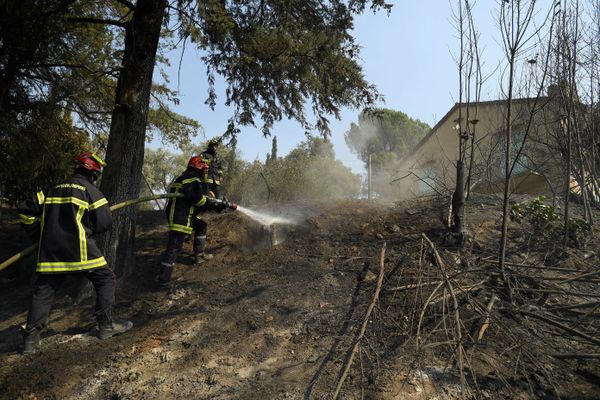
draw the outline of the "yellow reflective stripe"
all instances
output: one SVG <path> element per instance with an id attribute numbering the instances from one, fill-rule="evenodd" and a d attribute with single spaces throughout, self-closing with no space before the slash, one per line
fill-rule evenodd
<path id="1" fill-rule="evenodd" d="M 39 218 L 34 216 L 30 216 L 23 214 L 19 214 L 20 223 L 28 225 L 34 224 L 35 222 L 39 220 Z"/>
<path id="2" fill-rule="evenodd" d="M 187 221 L 187 226 L 190 227 L 191 227 L 191 220 L 194 210 L 194 206 L 191 206 L 189 210 Z"/>
<path id="3" fill-rule="evenodd" d="M 206 203 L 207 199 L 206 196 L 202 196 L 202 199 L 193 205 L 198 206 L 202 206 Z"/>
<path id="4" fill-rule="evenodd" d="M 38 204 L 43 204 L 45 199 L 45 195 L 44 195 L 43 191 L 39 191 L 35 194 L 37 195 Z"/>
<path id="5" fill-rule="evenodd" d="M 186 184 L 191 183 L 195 181 L 199 182 L 200 184 L 201 182 L 201 180 L 199 178 L 196 177 L 192 178 L 186 179 L 182 181 L 182 184 Z"/>
<path id="6" fill-rule="evenodd" d="M 55 187 L 55 188 L 68 189 L 77 189 L 82 191 L 86 191 L 87 190 L 85 186 L 80 185 L 76 184 L 66 183 L 64 184 L 60 184 L 56 186 Z"/>
<path id="7" fill-rule="evenodd" d="M 38 262 L 36 272 L 63 272 L 68 271 L 90 269 L 94 268 L 101 267 L 107 264 L 106 259 L 102 256 L 92 260 L 81 261 L 77 262 Z"/>
<path id="8" fill-rule="evenodd" d="M 206 178 L 202 181 L 205 183 L 220 185 L 220 181 L 219 180 L 215 180 L 211 178 Z"/>
<path id="9" fill-rule="evenodd" d="M 87 209 L 89 208 L 89 204 L 85 201 L 78 198 L 72 197 L 49 197 L 45 199 L 45 204 L 69 204 L 69 203 L 77 205 L 80 207 Z"/>
<path id="10" fill-rule="evenodd" d="M 87 261 L 87 243 L 85 230 L 81 221 L 84 213 L 87 209 L 80 207 L 76 215 L 76 222 L 78 230 L 79 239 L 80 261 Z"/>
<path id="11" fill-rule="evenodd" d="M 102 206 L 108 204 L 108 202 L 106 198 L 103 198 L 93 203 L 89 206 L 89 210 L 94 210 L 101 207 Z"/>
<path id="12" fill-rule="evenodd" d="M 106 165 L 106 162 L 104 160 L 94 153 L 91 154 L 92 158 L 96 161 L 103 167 L 107 166 Z"/>
<path id="13" fill-rule="evenodd" d="M 179 224 L 169 224 L 168 227 L 168 229 L 172 231 L 176 231 L 188 234 L 191 234 L 193 230 L 191 227 L 187 227 Z"/>
<path id="14" fill-rule="evenodd" d="M 170 210 L 169 219 L 169 223 L 170 225 L 174 224 L 174 213 L 176 205 L 176 202 L 177 198 L 172 198 L 172 202 Z"/>
<path id="15" fill-rule="evenodd" d="M 40 244 L 44 229 L 44 223 L 45 219 L 46 205 L 43 205 L 41 218 L 40 223 L 40 235 L 38 241 Z M 41 245 L 38 245 L 37 259 L 35 260 L 39 260 L 40 255 L 41 251 Z"/>

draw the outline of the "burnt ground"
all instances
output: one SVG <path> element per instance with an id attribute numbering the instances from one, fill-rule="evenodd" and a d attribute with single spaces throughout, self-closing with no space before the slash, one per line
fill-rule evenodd
<path id="1" fill-rule="evenodd" d="M 65 294 L 58 297 L 38 353 L 27 356 L 20 355 L 19 325 L 25 321 L 30 286 L 23 282 L 25 263 L 0 274 L 0 399 L 314 399 L 331 398 L 340 372 L 375 289 L 382 246 L 386 243 L 384 262 L 386 273 L 381 293 L 339 398 L 354 399 L 539 398 L 600 399 L 600 368 L 597 358 L 556 358 L 549 353 L 599 353 L 586 339 L 565 334 L 563 329 L 515 313 L 494 283 L 473 284 L 452 277 L 461 312 L 463 336 L 482 318 L 475 314 L 497 289 L 499 300 L 490 309 L 494 313 L 484 337 L 475 344 L 459 341 L 465 365 L 461 368 L 452 326 L 450 288 L 436 301 L 434 293 L 406 288 L 409 284 L 420 285 L 433 274 L 433 252 L 429 252 L 421 234 L 426 233 L 438 247 L 448 272 L 464 269 L 497 271 L 485 263 L 496 254 L 500 209 L 494 197 L 479 197 L 468 208 L 469 228 L 475 236 L 462 252 L 447 245 L 443 227 L 446 199 L 431 199 L 391 204 L 370 204 L 365 201 L 344 200 L 310 207 L 294 205 L 295 212 L 306 215 L 302 225 L 277 228 L 274 235 L 238 212 L 209 215 L 209 247 L 216 257 L 200 267 L 193 266 L 189 241 L 174 273 L 174 286 L 169 292 L 155 292 L 152 284 L 166 240 L 163 212 L 143 212 L 138 229 L 135 276 L 118 285 L 116 315 L 134 321 L 134 328 L 126 334 L 103 341 L 96 339 L 90 301 L 75 306 Z M 531 238 L 525 226 L 514 225 L 508 259 L 533 265 L 549 265 L 549 246 L 531 251 Z M 590 241 L 584 248 L 572 250 L 553 264 L 572 271 L 583 265 L 598 268 L 597 241 Z M 3 222 L 2 260 L 24 247 L 26 239 L 14 223 Z M 546 293 L 543 304 L 535 294 L 517 298 L 519 310 L 537 311 L 529 306 L 528 299 L 540 307 L 581 301 L 563 293 Z M 589 294 L 588 303 L 598 299 L 598 281 L 593 277 L 568 290 Z M 576 327 L 599 339 L 595 310 L 586 309 L 585 323 Z M 415 323 L 430 293 L 435 312 L 423 312 L 420 324 Z"/>

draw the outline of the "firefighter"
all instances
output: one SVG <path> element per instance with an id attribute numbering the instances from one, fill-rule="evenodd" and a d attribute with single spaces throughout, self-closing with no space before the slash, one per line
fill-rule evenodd
<path id="1" fill-rule="evenodd" d="M 222 188 L 222 186 L 224 179 L 221 160 L 218 154 L 218 148 L 221 143 L 221 138 L 213 138 L 208 141 L 206 150 L 200 154 L 203 162 L 208 165 L 208 169 L 203 181 L 207 184 L 208 190 L 212 192 L 216 198 L 222 199 L 225 194 Z"/>
<path id="2" fill-rule="evenodd" d="M 194 233 L 193 249 L 196 264 L 202 263 L 206 258 L 205 252 L 206 224 L 197 217 L 199 212 L 211 210 L 220 212 L 227 208 L 236 210 L 237 204 L 215 198 L 209 195 L 204 181 L 205 175 L 209 167 L 200 156 L 194 156 L 189 159 L 187 169 L 171 184 L 170 193 L 181 193 L 185 196 L 169 199 L 166 209 L 169 230 L 167 247 L 162 259 L 157 280 L 159 288 L 169 288 L 171 276 L 174 265 L 181 250 L 186 236 Z"/>
<path id="3" fill-rule="evenodd" d="M 115 301 L 115 275 L 108 265 L 93 236 L 108 230 L 111 224 L 111 212 L 106 199 L 94 184 L 97 180 L 105 164 L 101 158 L 90 152 L 83 152 L 74 159 L 76 165 L 73 177 L 69 181 L 55 186 L 48 190 L 46 194 L 38 192 L 33 206 L 28 214 L 22 214 L 40 221 L 40 232 L 35 282 L 26 325 L 24 329 L 24 354 L 35 352 L 39 345 L 41 331 L 46 325 L 56 292 L 67 276 L 82 274 L 93 283 L 96 295 L 95 315 L 98 323 L 100 340 L 128 331 L 132 326 L 131 321 L 117 322 L 112 319 L 112 311 Z"/>

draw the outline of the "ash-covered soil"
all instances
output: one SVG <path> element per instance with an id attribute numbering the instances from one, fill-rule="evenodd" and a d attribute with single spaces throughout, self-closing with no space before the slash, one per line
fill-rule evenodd
<path id="1" fill-rule="evenodd" d="M 0 274 L 0 399 L 331 399 L 340 372 L 374 292 L 384 241 L 386 273 L 381 295 L 342 390 L 340 399 L 455 399 L 468 392 L 470 398 L 600 398 L 598 359 L 558 359 L 540 366 L 539 376 L 550 375 L 554 389 L 534 372 L 525 377 L 516 366 L 513 374 L 505 364 L 472 362 L 473 377 L 478 376 L 478 391 L 463 391 L 456 361 L 450 356 L 417 352 L 410 325 L 401 305 L 416 294 L 410 290 L 392 290 L 407 281 L 412 264 L 429 256 L 423 251 L 423 231 L 442 248 L 447 199 L 431 199 L 391 204 L 346 200 L 326 204 L 293 206 L 293 216 L 304 215 L 303 223 L 292 227 L 277 227 L 274 233 L 236 212 L 209 215 L 209 247 L 216 257 L 199 267 L 192 265 L 191 242 L 187 242 L 174 273 L 174 287 L 168 292 L 153 291 L 153 281 L 167 239 L 163 212 L 143 211 L 139 218 L 135 276 L 119 284 L 115 315 L 134 321 L 134 328 L 126 334 L 103 341 L 96 338 L 91 299 L 82 305 L 74 305 L 66 295 L 58 297 L 38 353 L 22 357 L 18 326 L 25 321 L 30 289 L 14 270 Z M 481 197 L 469 207 L 469 227 L 476 237 L 468 246 L 473 259 L 489 257 L 497 246 L 500 209 L 494 197 Z M 2 260 L 26 245 L 24 237 L 13 223 L 3 223 Z M 577 265 L 577 259 L 598 262 L 593 242 L 584 250 L 571 253 L 571 265 Z M 492 321 L 483 340 L 502 342 L 502 331 Z M 586 282 L 588 292 L 597 294 L 598 283 Z M 515 240 L 522 244 L 524 233 L 515 228 Z M 511 249 L 515 257 L 522 255 L 522 248 Z M 556 337 L 554 328 L 542 325 Z M 494 350 L 495 357 L 503 357 L 502 352 Z M 567 349 L 572 342 L 561 342 Z"/>

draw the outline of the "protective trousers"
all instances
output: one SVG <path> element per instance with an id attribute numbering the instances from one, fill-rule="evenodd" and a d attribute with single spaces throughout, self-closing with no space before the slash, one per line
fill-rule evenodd
<path id="1" fill-rule="evenodd" d="M 110 312 L 115 302 L 115 277 L 114 272 L 107 266 L 102 267 L 86 271 L 61 274 L 37 274 L 34 285 L 32 298 L 27 320 L 27 330 L 38 329 L 43 329 L 47 322 L 54 300 L 55 294 L 68 275 L 84 274 L 86 278 L 90 280 L 94 287 L 96 295 L 96 302 L 94 315 L 98 316 Z"/>
<path id="2" fill-rule="evenodd" d="M 193 222 L 194 233 L 194 237 L 193 250 L 195 257 L 197 257 L 204 252 L 206 247 L 207 229 L 207 223 L 203 220 L 196 217 Z"/>
<path id="3" fill-rule="evenodd" d="M 158 278 L 159 283 L 166 283 L 170 281 L 173 269 L 179 255 L 183 247 L 183 244 L 187 235 L 184 233 L 176 231 L 169 231 L 167 246 L 161 262 Z M 193 218 L 194 240 L 193 244 L 194 254 L 196 257 L 204 252 L 206 244 L 207 223 L 204 221 L 197 218 Z"/>

